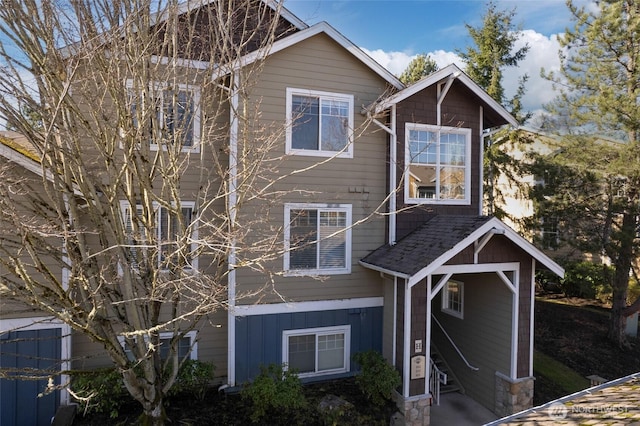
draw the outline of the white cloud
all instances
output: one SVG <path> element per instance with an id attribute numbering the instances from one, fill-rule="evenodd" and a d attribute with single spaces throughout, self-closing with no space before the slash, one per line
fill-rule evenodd
<path id="1" fill-rule="evenodd" d="M 524 30 L 514 48 L 519 49 L 527 43 L 529 44 L 529 50 L 524 60 L 520 62 L 518 68 L 504 70 L 504 84 L 506 96 L 511 98 L 517 89 L 518 79 L 525 74 L 530 77 L 525 87 L 526 91 L 523 100 L 523 109 L 536 113 L 541 111 L 543 105 L 553 100 L 556 95 L 553 90 L 552 83 L 540 75 L 543 67 L 546 73 L 559 70 L 560 64 L 558 54 L 560 47 L 556 35 L 546 36 L 533 30 Z"/>
<path id="2" fill-rule="evenodd" d="M 528 43 L 530 47 L 525 59 L 519 63 L 518 68 L 508 68 L 504 70 L 504 84 L 506 96 L 510 98 L 514 95 L 517 89 L 519 76 L 528 75 L 529 79 L 525 87 L 526 91 L 523 101 L 523 106 L 525 110 L 537 113 L 541 111 L 543 105 L 551 101 L 555 96 L 550 82 L 540 76 L 542 67 L 546 72 L 557 71 L 559 67 L 558 51 L 560 47 L 556 35 L 546 36 L 533 30 L 523 30 L 520 38 L 513 48 L 518 49 Z M 378 49 L 373 51 L 363 48 L 365 52 L 395 75 L 399 76 L 406 68 L 411 60 L 418 55 L 405 52 L 388 52 Z M 439 50 L 428 53 L 436 62 L 440 68 L 453 63 L 464 69 L 464 64 L 459 56 L 455 52 Z"/>
<path id="3" fill-rule="evenodd" d="M 402 73 L 409 63 L 416 55 L 410 55 L 404 52 L 386 52 L 380 49 L 377 49 L 372 51 L 365 48 L 361 48 L 362 50 L 392 73 L 398 76 Z"/>

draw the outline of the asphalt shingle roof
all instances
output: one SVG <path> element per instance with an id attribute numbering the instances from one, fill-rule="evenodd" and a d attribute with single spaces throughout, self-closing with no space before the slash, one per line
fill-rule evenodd
<path id="1" fill-rule="evenodd" d="M 640 373 L 636 373 L 626 377 L 606 383 L 513 415 L 488 424 L 493 426 L 502 425 L 516 426 L 591 425 L 640 425 Z"/>
<path id="2" fill-rule="evenodd" d="M 411 233 L 392 246 L 387 244 L 378 248 L 363 258 L 361 262 L 392 271 L 412 276 L 450 250 L 480 227 L 492 219 L 488 216 L 436 215 Z"/>

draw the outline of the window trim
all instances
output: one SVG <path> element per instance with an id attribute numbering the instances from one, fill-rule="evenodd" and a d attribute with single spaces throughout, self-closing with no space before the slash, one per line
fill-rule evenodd
<path id="1" fill-rule="evenodd" d="M 351 324 L 344 325 L 301 329 L 283 330 L 282 335 L 282 358 L 283 370 L 288 370 L 289 352 L 289 337 L 296 336 L 315 335 L 316 340 L 315 357 L 315 368 L 314 372 L 297 373 L 300 378 L 309 377 L 313 377 L 351 372 L 350 360 L 351 354 Z M 334 334 L 344 334 L 344 351 L 343 355 L 344 367 L 330 370 L 318 371 L 318 347 L 317 342 L 318 336 L 325 335 L 331 335 Z"/>
<path id="2" fill-rule="evenodd" d="M 193 224 L 191 236 L 191 252 L 195 252 L 198 238 L 198 229 L 196 217 L 195 201 L 180 201 L 180 208 L 191 208 L 192 212 L 192 222 Z M 164 208 L 158 202 L 153 202 L 156 226 L 155 230 L 156 234 L 156 238 L 159 242 L 161 230 L 160 223 L 161 218 L 160 209 Z M 198 272 L 199 260 L 197 255 L 192 256 L 191 267 L 186 267 L 182 270 L 187 271 Z M 131 207 L 130 202 L 121 199 L 120 204 L 122 219 L 125 220 L 127 216 L 126 210 Z M 158 267 L 161 262 L 162 251 L 160 249 L 160 244 L 158 243 L 157 247 L 158 251 Z M 136 204 L 136 213 L 138 208 L 142 205 Z M 166 268 L 161 270 L 166 271 Z"/>
<path id="3" fill-rule="evenodd" d="M 291 88 L 286 88 L 286 136 L 285 153 L 289 155 L 347 158 L 353 158 L 354 132 L 354 95 L 338 93 L 305 89 Z M 330 99 L 348 102 L 349 107 L 347 144 L 344 150 L 338 151 L 310 150 L 292 148 L 293 127 L 294 118 L 292 112 L 294 95 L 314 97 L 321 99 Z"/>
<path id="4" fill-rule="evenodd" d="M 306 203 L 286 203 L 284 210 L 284 254 L 283 267 L 285 276 L 316 276 L 346 274 L 351 273 L 352 249 L 352 204 Z M 344 230 L 345 238 L 345 267 L 341 268 L 325 269 L 290 269 L 290 254 L 292 250 L 290 246 L 291 218 L 291 210 L 312 210 L 342 212 L 346 213 L 346 222 Z"/>
<path id="5" fill-rule="evenodd" d="M 193 117 L 193 138 L 191 146 L 182 145 L 181 152 L 186 153 L 200 153 L 201 131 L 201 89 L 199 85 L 179 83 L 175 85 L 179 91 L 187 91 L 192 93 L 194 106 Z M 153 82 L 148 85 L 155 92 L 162 92 L 171 85 L 165 82 Z M 125 86 L 128 91 L 133 91 L 133 79 L 126 79 Z M 150 151 L 159 151 L 159 145 L 150 141 L 149 146 Z M 162 146 L 163 151 L 167 150 L 167 146 Z"/>
<path id="6" fill-rule="evenodd" d="M 450 315 L 456 317 L 460 319 L 464 319 L 464 282 L 450 279 L 443 287 L 442 292 L 442 296 L 441 311 Z M 449 304 L 450 296 L 449 287 L 450 282 L 458 285 L 460 290 L 460 310 L 450 309 Z"/>
<path id="7" fill-rule="evenodd" d="M 404 147 L 405 151 L 404 160 L 406 172 L 404 178 L 404 199 L 407 204 L 428 204 L 461 205 L 471 205 L 471 169 L 472 165 L 471 156 L 472 132 L 470 128 L 440 126 L 407 122 L 405 125 L 405 143 Z M 465 149 L 465 161 L 464 165 L 465 177 L 464 181 L 465 189 L 465 196 L 463 199 L 417 198 L 410 197 L 409 187 L 410 183 L 410 176 L 411 156 L 409 146 L 409 135 L 411 130 L 419 131 L 460 134 L 465 135 L 467 143 Z M 437 166 L 440 167 L 439 143 L 438 142 L 437 159 Z M 438 185 L 436 183 L 436 190 Z"/>
<path id="8" fill-rule="evenodd" d="M 189 338 L 189 344 L 190 346 L 188 359 L 193 360 L 198 360 L 198 342 L 196 339 L 197 333 L 194 329 L 184 334 L 183 338 Z M 171 332 L 160 332 L 159 336 L 160 340 L 171 339 L 175 333 Z M 118 341 L 127 354 L 127 350 L 125 347 L 125 336 L 118 336 Z M 148 336 L 144 335 L 145 342 L 148 340 Z"/>

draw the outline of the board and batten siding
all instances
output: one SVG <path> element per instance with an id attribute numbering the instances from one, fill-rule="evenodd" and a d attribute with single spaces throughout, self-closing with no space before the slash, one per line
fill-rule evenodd
<path id="1" fill-rule="evenodd" d="M 266 236 L 284 228 L 284 209 L 286 203 L 349 204 L 352 208 L 352 223 L 363 221 L 352 229 L 351 274 L 329 275 L 321 280 L 306 276 L 276 277 L 271 291 L 262 294 L 261 303 L 281 302 L 283 296 L 288 302 L 382 296 L 382 284 L 377 273 L 362 268 L 358 263 L 359 259 L 384 243 L 386 227 L 384 218 L 373 213 L 385 210 L 387 154 L 386 134 L 374 125 L 365 126 L 367 119 L 361 113 L 362 106 L 371 104 L 387 89 L 387 83 L 343 48 L 324 34 L 319 34 L 268 57 L 251 92 L 250 106 L 260 108 L 261 124 L 265 129 L 286 123 L 286 90 L 292 88 L 353 95 L 355 137 L 352 158 L 335 158 L 322 164 L 326 157 L 285 155 L 285 133 L 281 132 L 281 142 L 274 146 L 270 155 L 277 163 L 277 168 L 270 177 L 285 176 L 272 188 L 280 194 L 277 199 L 254 204 L 252 214 L 250 202 L 245 207 L 244 214 L 249 220 L 258 216 L 268 218 L 268 223 L 257 223 L 255 232 Z M 266 275 L 240 268 L 237 272 L 237 293 L 256 291 L 268 283 Z M 283 261 L 281 256 L 267 265 L 271 270 L 282 271 Z M 257 297 L 237 301 L 243 305 L 257 302 Z M 284 236 L 276 244 L 276 250 L 284 248 Z"/>
<path id="2" fill-rule="evenodd" d="M 462 384 L 466 393 L 491 410 L 494 410 L 495 396 L 495 373 L 498 371 L 508 376 L 510 371 L 512 294 L 496 274 L 466 274 L 455 275 L 451 278 L 464 283 L 464 305 L 463 320 L 441 311 L 441 290 L 433 300 L 433 313 L 471 365 L 479 368 L 478 372 L 471 370 L 464 363 L 435 323 L 432 327 L 432 338 L 438 349 Z"/>
<path id="3" fill-rule="evenodd" d="M 287 330 L 295 330 L 346 325 L 350 326 L 350 338 L 349 351 L 351 355 L 361 351 L 374 350 L 378 352 L 382 351 L 382 329 L 383 307 L 372 307 L 370 308 L 344 309 L 336 310 L 247 316 L 236 318 L 236 349 L 235 353 L 236 371 L 236 383 L 243 383 L 257 376 L 260 372 L 260 367 L 272 364 L 282 364 L 283 332 Z M 340 375 L 349 375 L 356 367 L 351 360 L 351 370 Z"/>

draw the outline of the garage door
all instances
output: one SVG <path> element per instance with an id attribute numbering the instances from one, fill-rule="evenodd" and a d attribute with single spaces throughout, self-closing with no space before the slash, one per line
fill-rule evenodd
<path id="1" fill-rule="evenodd" d="M 48 381 L 45 374 L 41 375 L 42 371 L 50 371 L 52 375 L 61 369 L 60 361 L 61 357 L 61 328 L 48 328 L 19 331 L 13 331 L 0 335 L 0 368 L 15 371 L 10 375 L 32 375 L 41 379 L 35 380 L 22 380 L 0 379 L 0 426 L 29 425 L 49 425 L 60 403 L 60 391 L 41 397 L 37 397 L 46 389 Z M 55 384 L 60 384 L 60 378 L 58 374 L 55 378 Z M 36 376 L 35 370 L 39 372 Z"/>

